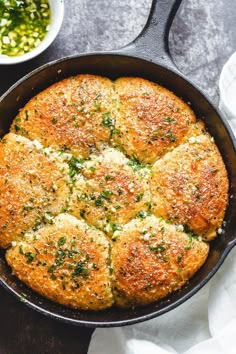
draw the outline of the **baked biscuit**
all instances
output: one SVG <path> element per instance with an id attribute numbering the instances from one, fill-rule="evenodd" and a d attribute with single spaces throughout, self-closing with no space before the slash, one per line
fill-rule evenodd
<path id="1" fill-rule="evenodd" d="M 207 240 L 213 239 L 216 235 L 216 231 L 222 224 L 228 200 L 228 180 L 226 170 L 220 154 L 214 142 L 207 132 L 203 135 L 195 136 L 190 137 L 186 143 L 177 147 L 173 151 L 168 153 L 154 164 L 151 171 L 150 183 L 152 203 L 152 209 L 155 215 L 168 219 L 173 223 L 184 225 L 197 234 L 202 236 Z"/>
<path id="2" fill-rule="evenodd" d="M 38 142 L 29 140 L 23 137 L 9 133 L 0 141 L 0 242 L 0 246 L 4 248 L 21 236 L 30 228 L 35 227 L 44 219 L 50 220 L 51 216 L 57 214 L 65 207 L 69 192 L 68 182 L 69 178 L 68 171 L 68 166 L 57 157 L 50 153 L 47 155 Z"/>
<path id="3" fill-rule="evenodd" d="M 112 148 L 107 148 L 98 155 L 91 156 L 91 159 L 83 164 L 82 171 L 83 177 L 80 175 L 74 185 L 73 192 L 69 204 L 69 212 L 79 218 L 83 218 L 86 222 L 104 230 L 110 234 L 133 218 L 141 209 L 146 210 L 150 207 L 150 196 L 148 184 L 148 180 L 149 170 L 137 164 L 133 161 L 128 160 L 122 153 Z"/>
<path id="4" fill-rule="evenodd" d="M 111 292 L 111 286 L 108 263 L 108 258 L 109 244 L 104 234 L 100 231 L 88 226 L 84 222 L 66 214 L 62 214 L 53 219 L 53 224 L 45 226 L 37 231 L 30 233 L 21 241 L 15 243 L 13 247 L 6 252 L 6 258 L 8 263 L 12 268 L 15 274 L 26 284 L 40 294 L 48 298 L 61 304 L 76 308 L 87 310 L 100 310 L 111 306 L 113 302 L 113 296 Z"/>
<path id="5" fill-rule="evenodd" d="M 114 124 L 112 101 L 115 95 L 112 82 L 109 79 L 91 75 L 78 75 L 78 76 L 67 78 L 51 86 L 31 99 L 20 112 L 13 122 L 11 127 L 11 131 L 31 139 L 37 139 L 46 147 L 50 146 L 57 150 L 69 151 L 79 157 L 87 158 L 92 151 L 101 144 L 109 140 L 112 128 Z"/>
<path id="6" fill-rule="evenodd" d="M 173 147 L 178 145 L 187 133 L 190 125 L 195 122 L 195 115 L 189 106 L 167 89 L 143 79 L 139 78 L 127 78 L 119 78 L 115 83 L 115 87 L 119 100 L 119 110 L 116 117 L 115 134 L 113 134 L 114 145 L 122 148 L 129 157 L 134 157 L 143 163 L 152 163 Z"/>
<path id="7" fill-rule="evenodd" d="M 209 248 L 208 244 L 198 240 L 190 235 L 180 231 L 174 226 L 166 223 L 165 221 L 154 216 L 149 216 L 144 219 L 135 219 L 125 226 L 122 231 L 116 231 L 116 237 L 113 243 L 111 253 L 111 265 L 113 269 L 113 289 L 116 304 L 121 307 L 126 307 L 149 304 L 160 299 L 183 286 L 190 277 L 192 277 L 205 261 L 208 254 Z"/>

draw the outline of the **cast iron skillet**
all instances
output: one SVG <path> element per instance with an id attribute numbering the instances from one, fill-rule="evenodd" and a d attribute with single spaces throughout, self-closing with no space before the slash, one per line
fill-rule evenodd
<path id="1" fill-rule="evenodd" d="M 196 115 L 204 120 L 209 131 L 213 135 L 222 155 L 227 168 L 230 181 L 229 202 L 225 219 L 227 221 L 224 234 L 214 240 L 211 244 L 211 249 L 207 261 L 197 273 L 184 287 L 162 300 L 144 307 L 123 310 L 115 308 L 100 312 L 81 311 L 70 309 L 49 301 L 33 292 L 13 276 L 4 259 L 4 252 L 0 252 L 0 283 L 12 293 L 25 301 L 28 306 L 48 316 L 67 322 L 89 327 L 108 327 L 128 325 L 150 319 L 160 315 L 176 307 L 188 299 L 204 286 L 220 267 L 228 253 L 236 243 L 235 193 L 236 185 L 236 156 L 235 152 L 236 144 L 229 126 L 220 113 L 197 87 L 178 71 L 171 59 L 168 48 L 168 35 L 170 27 L 181 0 L 154 0 L 149 18 L 143 31 L 135 41 L 120 50 L 104 53 L 83 54 L 61 59 L 45 65 L 27 75 L 8 90 L 2 97 L 0 101 L 0 129 L 7 133 L 10 125 L 17 112 L 30 98 L 50 85 L 68 76 L 80 73 L 89 73 L 107 76 L 113 79 L 123 76 L 138 76 L 158 83 L 173 91 L 176 95 L 191 103 Z"/>

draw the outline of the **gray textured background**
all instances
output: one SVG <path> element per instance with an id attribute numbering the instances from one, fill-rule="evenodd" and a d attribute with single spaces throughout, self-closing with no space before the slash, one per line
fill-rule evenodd
<path id="1" fill-rule="evenodd" d="M 87 51 L 108 50 L 121 47 L 133 40 L 139 33 L 146 22 L 151 4 L 151 0 L 65 0 L 66 4 L 65 19 L 59 35 L 51 47 L 37 59 L 20 65 L 8 67 L 0 67 L 0 94 L 19 78 L 39 65 L 60 57 Z M 176 65 L 200 87 L 217 103 L 218 99 L 218 80 L 223 64 L 236 49 L 236 0 L 183 0 L 170 32 L 169 40 L 171 52 Z M 0 354 L 86 354 L 91 331 L 63 324 L 47 318 L 27 308 L 4 290 L 0 287 L 0 314 L 1 320 L 0 343 Z"/>
<path id="2" fill-rule="evenodd" d="M 191 78 L 217 102 L 218 80 L 223 64 L 236 49 L 236 0 L 183 0 L 170 32 L 169 43 L 172 56 L 180 70 Z M 46 54 L 47 59 L 51 60 L 57 57 L 80 52 L 116 49 L 123 46 L 133 40 L 141 31 L 147 19 L 151 4 L 151 0 L 67 0 L 64 24 L 58 37 L 51 48 Z"/>

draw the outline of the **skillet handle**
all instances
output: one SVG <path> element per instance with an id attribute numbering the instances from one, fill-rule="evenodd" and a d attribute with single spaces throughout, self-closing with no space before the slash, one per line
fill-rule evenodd
<path id="1" fill-rule="evenodd" d="M 171 58 L 170 51 L 169 53 L 168 37 L 170 28 L 173 21 L 176 13 L 180 5 L 182 0 L 152 0 L 152 4 L 149 16 L 146 24 L 142 31 L 139 35 L 135 40 L 119 50 L 124 53 L 146 58 L 152 61 L 154 61 L 163 65 L 163 64 L 176 71 L 177 68 Z"/>

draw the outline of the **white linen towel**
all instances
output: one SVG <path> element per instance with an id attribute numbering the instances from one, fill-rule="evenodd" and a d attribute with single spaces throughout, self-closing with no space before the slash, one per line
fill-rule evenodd
<path id="1" fill-rule="evenodd" d="M 114 328 L 96 329 L 92 337 L 88 354 L 199 354 L 236 354 L 236 246 L 230 253 L 220 269 L 205 287 L 191 298 L 177 308 L 155 319 L 138 324 L 119 328 Z M 236 115 L 234 121 L 230 118 L 230 124 L 236 136 Z"/>

